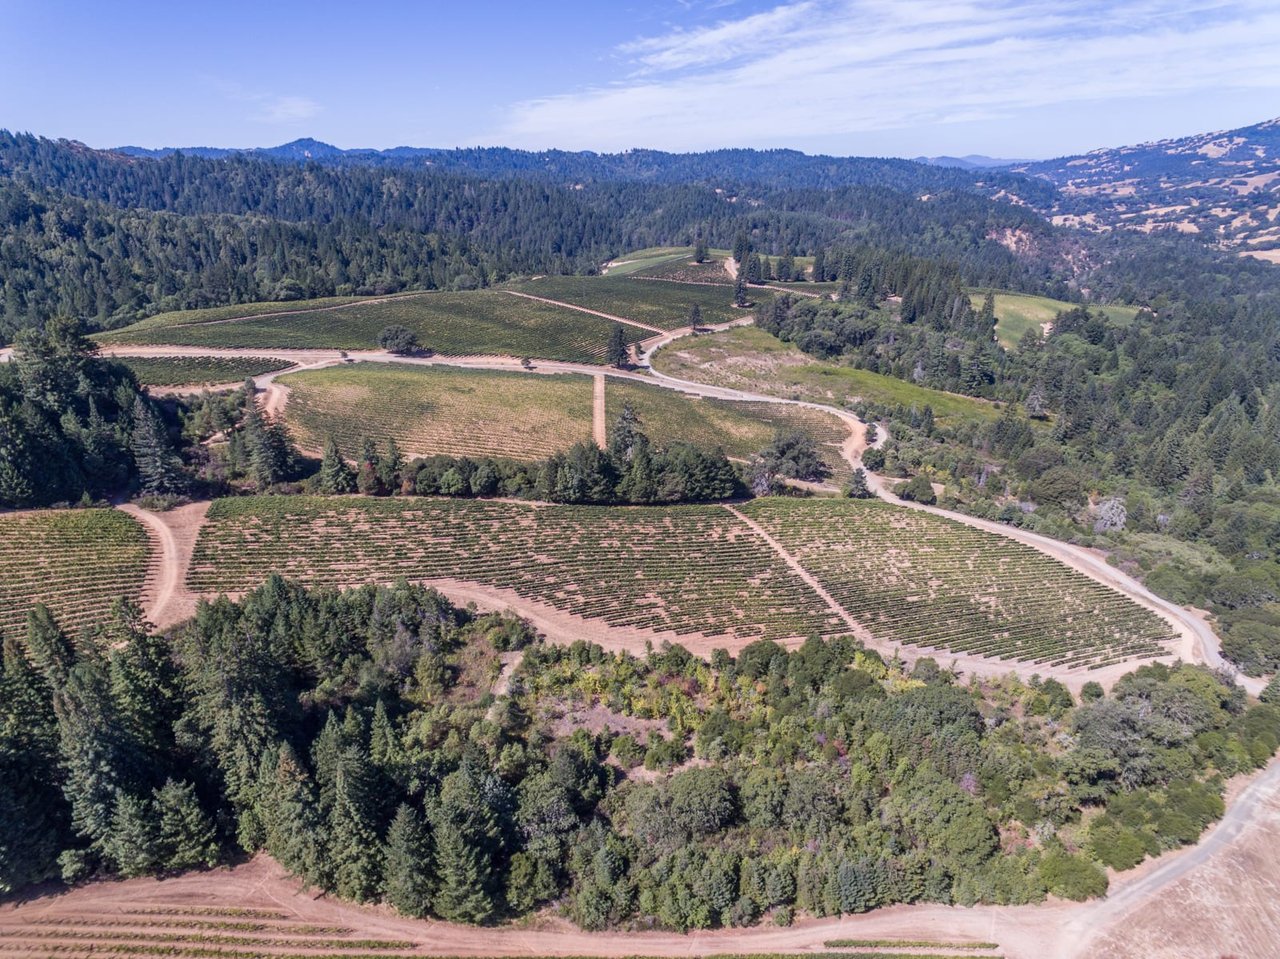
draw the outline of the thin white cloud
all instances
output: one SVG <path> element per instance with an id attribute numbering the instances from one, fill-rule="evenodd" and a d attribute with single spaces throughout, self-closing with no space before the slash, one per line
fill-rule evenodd
<path id="1" fill-rule="evenodd" d="M 672 149 L 698 149 L 762 141 L 762 130 L 775 142 L 1017 116 L 1070 104 L 1277 86 L 1273 54 L 1280 37 L 1280 3 L 1257 0 L 806 0 L 695 30 L 678 30 L 628 43 L 619 49 L 631 76 L 619 83 L 516 104 L 492 140 L 515 145 L 609 150 L 641 145 Z"/>
<path id="2" fill-rule="evenodd" d="M 251 109 L 246 119 L 253 123 L 282 125 L 300 122 L 316 116 L 323 111 L 322 105 L 307 96 L 279 94 L 250 89 L 238 82 L 207 75 L 202 81 L 233 103 L 243 104 Z"/>
<path id="3" fill-rule="evenodd" d="M 267 95 L 259 98 L 260 109 L 250 118 L 257 122 L 268 123 L 292 123 L 308 119 L 320 113 L 322 109 L 319 103 L 309 98 L 298 96 L 287 96 Z"/>
<path id="4" fill-rule="evenodd" d="M 793 35 L 802 27 L 803 18 L 815 5 L 810 2 L 803 2 L 752 15 L 737 21 L 725 21 L 715 26 L 688 31 L 678 30 L 664 36 L 647 38 L 622 45 L 619 52 L 634 57 L 648 71 L 665 71 L 722 64 L 745 55 L 759 54 L 768 50 L 779 31 Z"/>

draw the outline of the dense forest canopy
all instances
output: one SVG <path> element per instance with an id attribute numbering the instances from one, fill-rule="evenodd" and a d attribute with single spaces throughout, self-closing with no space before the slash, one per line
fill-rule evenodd
<path id="1" fill-rule="evenodd" d="M 480 163 L 475 170 L 281 162 L 250 154 L 213 158 L 176 154 L 150 159 L 98 152 L 73 143 L 0 132 L 0 339 L 61 312 L 105 328 L 166 310 L 276 299 L 437 288 L 468 289 L 527 273 L 587 273 L 625 250 L 701 239 L 725 248 L 744 230 L 768 253 L 806 255 L 827 244 L 858 241 L 962 263 L 969 282 L 1064 295 L 1069 287 L 1050 266 L 1069 254 L 1082 261 L 1079 236 L 1051 227 L 1031 209 L 976 193 L 966 173 L 899 161 L 865 161 L 864 173 L 827 179 L 783 176 L 731 179 L 713 186 L 690 173 L 652 178 L 605 177 L 598 180 L 500 175 Z M 1035 257 L 1016 256 L 1000 239 L 1015 235 L 1034 239 Z M 790 171 L 800 155 L 757 154 Z"/>
<path id="2" fill-rule="evenodd" d="M 1265 764 L 1280 741 L 1280 709 L 1246 704 L 1243 691 L 1200 667 L 1147 666 L 1120 681 L 1108 697 L 1093 683 L 1079 702 L 1058 682 L 964 684 L 930 659 L 888 662 L 848 640 L 810 642 L 792 652 L 765 640 L 706 662 L 670 645 L 641 658 L 588 645 L 544 646 L 520 621 L 459 611 L 434 591 L 407 585 L 312 593 L 275 578 L 240 601 L 207 603 L 169 638 L 155 637 L 127 603 L 99 628 L 68 638 L 41 607 L 31 614 L 25 637 L 5 637 L 0 678 L 0 890 L 15 890 L 46 877 L 164 874 L 263 849 L 308 883 L 354 901 L 384 900 L 403 913 L 479 924 L 524 915 L 556 900 L 585 929 L 660 925 L 681 930 L 860 912 L 893 902 L 1024 903 L 1052 894 L 1080 900 L 1106 892 L 1103 864 L 1122 869 L 1192 841 L 1222 812 L 1223 778 Z M 522 653 L 505 696 L 490 693 L 503 652 Z M 573 718 L 592 704 L 604 723 L 581 729 Z"/>

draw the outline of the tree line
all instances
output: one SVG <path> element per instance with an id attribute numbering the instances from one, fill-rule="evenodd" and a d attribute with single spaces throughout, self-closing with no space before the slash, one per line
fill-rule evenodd
<path id="1" fill-rule="evenodd" d="M 0 890 L 12 891 L 53 876 L 73 883 L 99 876 L 169 875 L 264 849 L 309 885 L 353 901 L 384 901 L 403 914 L 482 924 L 518 917 L 553 903 L 583 928 L 705 928 L 859 912 L 896 902 L 1023 903 L 1052 894 L 1080 900 L 1106 891 L 1102 863 L 1121 869 L 1191 841 L 1222 812 L 1222 778 L 1266 764 L 1278 744 L 1280 713 L 1274 704 L 1249 705 L 1240 689 L 1198 666 L 1147 666 L 1120 681 L 1110 695 L 1088 683 L 1079 702 L 1055 680 L 970 682 L 930 660 L 886 659 L 845 638 L 788 649 L 767 641 L 703 660 L 674 645 L 638 657 L 585 644 L 545 646 L 519 620 L 460 611 L 432 590 L 408 585 L 311 592 L 274 577 L 243 599 L 201 603 L 193 620 L 161 638 L 123 601 L 109 619 L 77 636 L 66 636 L 42 607 L 32 612 L 25 637 L 4 637 L 0 690 Z M 497 653 L 524 651 L 505 697 L 487 693 Z M 556 722 L 589 704 L 610 719 L 597 733 Z"/>

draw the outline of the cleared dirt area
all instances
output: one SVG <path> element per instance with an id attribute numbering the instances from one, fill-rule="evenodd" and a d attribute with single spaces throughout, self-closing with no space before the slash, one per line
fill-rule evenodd
<path id="1" fill-rule="evenodd" d="M 187 575 L 196 540 L 209 506 L 209 502 L 196 502 L 162 513 L 153 512 L 132 504 L 126 504 L 119 507 L 144 525 L 158 550 L 158 559 L 149 568 L 143 592 L 145 617 L 158 629 L 164 629 L 189 619 L 195 612 L 199 597 L 187 588 Z"/>

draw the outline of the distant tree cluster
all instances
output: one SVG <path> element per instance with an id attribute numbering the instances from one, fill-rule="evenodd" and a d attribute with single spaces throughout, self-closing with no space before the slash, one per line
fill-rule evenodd
<path id="1" fill-rule="evenodd" d="M 386 455 L 380 455 L 374 443 L 364 441 L 359 461 L 354 469 L 346 463 L 332 438 L 327 443 L 319 472 L 311 482 L 317 492 L 332 494 L 359 492 L 374 495 L 439 495 L 469 498 L 502 496 L 575 504 L 647 504 L 713 501 L 743 496 L 746 492 L 736 469 L 720 451 L 707 452 L 683 442 L 656 448 L 642 431 L 640 421 L 630 406 L 625 406 L 614 425 L 606 450 L 591 443 L 577 443 L 565 452 L 533 463 L 502 459 L 437 455 L 404 462 L 393 441 Z"/>

